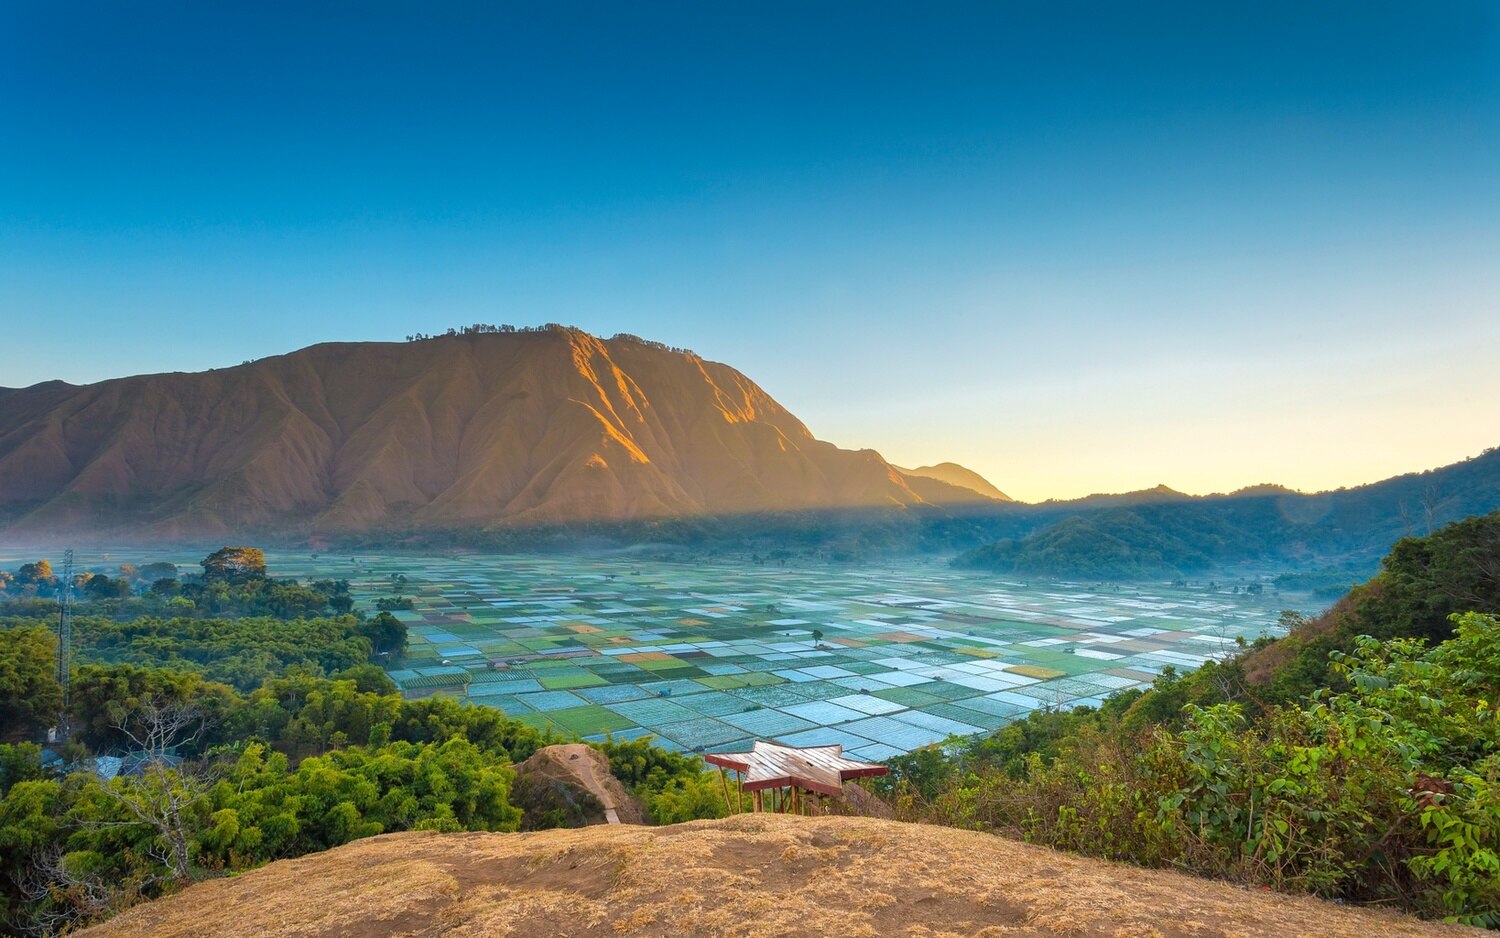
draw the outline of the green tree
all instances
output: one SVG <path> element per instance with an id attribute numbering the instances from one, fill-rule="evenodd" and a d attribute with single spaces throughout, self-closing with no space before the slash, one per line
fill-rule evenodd
<path id="1" fill-rule="evenodd" d="M 383 611 L 360 625 L 357 631 L 370 641 L 374 653 L 387 655 L 393 660 L 398 660 L 404 656 L 407 648 L 408 634 L 406 625 L 389 612 Z"/>
<path id="2" fill-rule="evenodd" d="M 11 737 L 32 735 L 45 727 L 55 725 L 62 706 L 61 688 L 56 679 L 56 639 L 50 629 L 42 626 L 25 626 L 0 631 L 0 736 Z"/>
<path id="3" fill-rule="evenodd" d="M 166 599 L 178 596 L 181 590 L 181 583 L 174 577 L 155 579 L 151 585 L 150 592 L 155 596 Z"/>
<path id="4" fill-rule="evenodd" d="M 154 562 L 138 566 L 137 575 L 140 580 L 151 583 L 161 579 L 179 579 L 176 564 L 162 562 Z"/>
<path id="5" fill-rule="evenodd" d="M 171 707 L 190 707 L 202 727 L 189 735 L 192 742 L 186 754 L 235 738 L 237 727 L 233 724 L 242 699 L 227 685 L 206 681 L 196 673 L 122 665 L 82 665 L 76 670 L 71 692 L 72 723 L 76 737 L 97 752 L 121 751 L 137 747 L 137 741 L 149 734 L 153 714 Z"/>
<path id="6" fill-rule="evenodd" d="M 23 583 L 45 584 L 50 585 L 54 583 L 56 579 L 49 561 L 44 559 L 31 563 L 25 564 L 18 568 L 15 579 Z"/>
<path id="7" fill-rule="evenodd" d="M 34 743 L 24 742 L 15 744 L 0 744 L 0 798 L 19 782 L 41 779 L 44 775 L 41 757 L 41 747 Z"/>
<path id="8" fill-rule="evenodd" d="M 179 698 L 161 702 L 153 700 L 146 703 L 115 728 L 129 740 L 132 752 L 138 756 L 137 767 L 133 774 L 116 777 L 98 790 L 115 803 L 129 820 L 149 830 L 162 848 L 160 853 L 175 883 L 183 884 L 201 878 L 201 868 L 194 858 L 194 842 L 207 819 L 208 766 L 201 763 L 179 763 L 172 754 L 178 749 L 198 749 L 211 724 L 194 698 Z"/>
<path id="9" fill-rule="evenodd" d="M 132 589 L 129 581 L 123 578 L 113 579 L 103 574 L 93 574 L 83 584 L 83 591 L 89 599 L 101 600 L 127 598 L 132 595 Z"/>
<path id="10" fill-rule="evenodd" d="M 1500 612 L 1500 512 L 1451 523 L 1428 537 L 1406 538 L 1396 543 L 1383 561 L 1378 581 L 1381 589 L 1364 599 L 1364 627 L 1376 638 L 1408 636 L 1440 641 L 1452 635 L 1451 615 L 1467 611 Z"/>
<path id="11" fill-rule="evenodd" d="M 264 579 L 267 573 L 264 551 L 258 548 L 240 546 L 222 548 L 212 553 L 201 562 L 204 571 L 203 576 L 205 581 L 235 584 Z"/>
<path id="12" fill-rule="evenodd" d="M 359 693 L 370 693 L 386 696 L 398 694 L 399 688 L 384 669 L 374 664 L 367 663 L 353 666 L 338 672 L 332 676 L 334 681 L 351 681 Z"/>

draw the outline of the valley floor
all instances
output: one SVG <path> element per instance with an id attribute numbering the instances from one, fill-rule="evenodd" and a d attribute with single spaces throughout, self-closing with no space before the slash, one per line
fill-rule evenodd
<path id="1" fill-rule="evenodd" d="M 407 664 L 391 674 L 408 694 L 446 692 L 500 708 L 525 722 L 594 740 L 655 735 L 659 745 L 686 751 L 734 751 L 762 737 L 800 746 L 839 744 L 856 759 L 880 761 L 953 736 L 986 733 L 1036 708 L 1097 704 L 1114 691 L 1148 684 L 1166 667 L 1188 670 L 1233 651 L 1236 637 L 1276 634 L 1281 598 L 1165 587 L 1030 583 L 928 563 L 843 566 L 733 562 L 690 564 L 572 556 L 472 556 L 444 558 L 360 556 L 352 566 L 354 593 L 362 601 L 391 590 L 390 575 L 402 575 L 416 609 L 402 613 L 412 638 Z M 308 559 L 272 557 L 274 568 L 312 577 Z"/>
<path id="2" fill-rule="evenodd" d="M 1033 710 L 1100 703 L 1113 692 L 1147 685 L 1168 666 L 1183 672 L 1235 651 L 1235 638 L 1278 634 L 1277 613 L 1298 603 L 1290 597 L 1158 584 L 1105 585 L 1036 581 L 951 569 L 935 559 L 843 566 L 802 561 L 677 563 L 614 555 L 496 555 L 312 554 L 270 551 L 267 560 L 274 576 L 348 579 L 361 609 L 373 610 L 376 599 L 401 593 L 414 607 L 394 612 L 409 627 L 410 647 L 404 663 L 390 673 L 407 697 L 443 693 L 497 708 L 535 727 L 595 741 L 653 736 L 660 747 L 693 752 L 742 750 L 758 737 L 800 746 L 840 744 L 854 758 L 878 762 L 948 738 L 989 732 Z M 199 554 L 129 551 L 132 561 L 165 560 L 193 567 Z M 100 555 L 79 552 L 80 563 L 104 562 Z"/>

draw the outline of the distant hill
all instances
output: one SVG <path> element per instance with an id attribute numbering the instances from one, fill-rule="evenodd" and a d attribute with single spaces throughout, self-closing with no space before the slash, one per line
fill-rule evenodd
<path id="1" fill-rule="evenodd" d="M 900 472 L 909 478 L 914 477 L 934 480 L 979 494 L 989 499 L 1002 502 L 1015 501 L 976 472 L 951 462 L 944 462 L 934 465 L 911 469 L 897 468 Z"/>
<path id="2" fill-rule="evenodd" d="M 758 814 L 660 827 L 612 825 L 532 833 L 394 834 L 364 839 L 331 850 L 200 884 L 135 908 L 79 935 L 101 938 L 148 935 L 164 938 L 265 938 L 286 935 L 358 935 L 373 938 L 440 934 L 537 936 L 796 935 L 922 935 L 1107 936 L 1313 935 L 1344 938 L 1482 935 L 1482 931 L 1313 899 L 1247 890 L 1240 886 L 1086 858 L 974 831 L 869 819 Z"/>
<path id="3" fill-rule="evenodd" d="M 142 539 L 359 531 L 390 525 L 426 529 L 922 505 L 928 500 L 873 450 L 849 451 L 815 439 L 801 422 L 735 368 L 631 337 L 602 340 L 575 329 L 548 327 L 541 330 L 443 337 L 404 343 L 330 343 L 228 369 L 124 378 L 80 387 L 54 381 L 24 389 L 0 389 L 0 532 L 19 537 L 83 531 Z M 921 484 L 932 499 L 963 498 L 962 489 Z"/>
<path id="4" fill-rule="evenodd" d="M 1163 483 L 1152 488 L 1122 493 L 1100 493 L 1073 499 L 1061 500 L 1050 499 L 1038 505 L 1043 508 L 1061 508 L 1071 510 L 1101 508 L 1128 505 L 1153 504 L 1167 502 L 1190 501 L 1195 497 L 1170 488 Z"/>
<path id="5" fill-rule="evenodd" d="M 1399 476 L 1368 485 L 1316 494 L 1302 494 L 1276 486 L 1257 486 L 1233 494 L 1192 497 L 1160 487 L 1134 496 L 1159 493 L 1160 497 L 1109 496 L 1035 506 L 1034 527 L 962 554 L 956 562 L 958 566 L 1023 574 L 1104 579 L 1135 579 L 1198 574 L 1226 565 L 1253 563 L 1334 569 L 1333 577 L 1347 586 L 1351 576 L 1368 575 L 1391 544 L 1406 535 L 1425 534 L 1443 523 L 1500 509 L 1500 451 L 1493 450 L 1448 467 Z"/>

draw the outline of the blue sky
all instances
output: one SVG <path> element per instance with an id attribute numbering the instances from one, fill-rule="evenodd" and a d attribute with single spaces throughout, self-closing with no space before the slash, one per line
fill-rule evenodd
<path id="1" fill-rule="evenodd" d="M 472 321 L 573 323 L 603 334 L 629 330 L 741 367 L 827 440 L 878 449 L 900 464 L 956 459 L 1027 499 L 1166 484 L 1202 492 L 1273 480 L 1309 489 L 1349 484 L 1452 461 L 1500 440 L 1500 14 L 1492 3 L 1267 3 L 1228 10 L 1202 3 L 754 4 L 713 13 L 711 4 L 79 3 L 21 0 L 0 8 L 0 386 L 221 366 L 326 340 L 391 339 Z"/>

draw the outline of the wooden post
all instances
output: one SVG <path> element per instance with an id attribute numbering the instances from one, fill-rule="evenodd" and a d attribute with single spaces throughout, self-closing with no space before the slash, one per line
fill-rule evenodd
<path id="1" fill-rule="evenodd" d="M 719 767 L 719 771 L 723 791 L 726 813 L 730 813 L 731 809 L 731 805 L 727 780 L 727 772 L 723 767 Z"/>

